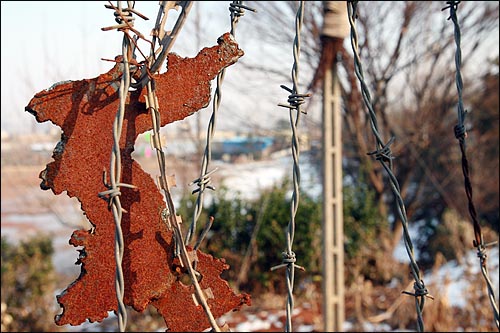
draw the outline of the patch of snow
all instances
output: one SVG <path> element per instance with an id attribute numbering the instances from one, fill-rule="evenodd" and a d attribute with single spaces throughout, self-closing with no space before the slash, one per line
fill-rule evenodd
<path id="1" fill-rule="evenodd" d="M 419 252 L 416 248 L 415 243 L 416 237 L 419 236 L 419 229 L 423 221 L 421 222 L 416 222 L 409 224 L 408 229 L 409 236 L 412 241 L 413 249 L 413 253 L 414 259 L 418 261 L 419 256 Z M 395 248 L 393 253 L 393 257 L 400 262 L 404 263 L 409 262 L 409 257 L 408 252 L 404 243 L 404 237 L 402 237 L 399 243 Z"/>
<path id="2" fill-rule="evenodd" d="M 269 160 L 251 161 L 238 164 L 217 162 L 217 164 L 220 169 L 217 173 L 223 175 L 221 183 L 217 184 L 212 184 L 217 187 L 226 186 L 229 190 L 229 195 L 239 195 L 244 199 L 251 200 L 256 199 L 262 190 L 267 189 L 281 182 L 286 176 L 291 180 L 293 176 L 293 160 L 290 154 L 274 159 Z M 322 182 L 316 167 L 312 163 L 308 155 L 305 153 L 299 159 L 300 179 L 299 188 L 312 197 L 317 197 L 321 195 L 322 191 Z"/>
<path id="3" fill-rule="evenodd" d="M 470 282 L 467 278 L 467 274 L 479 275 L 478 278 L 484 280 L 480 268 L 480 262 L 475 250 L 470 250 L 465 257 L 464 264 L 460 265 L 454 260 L 447 263 L 440 267 L 438 271 L 424 278 L 424 282 L 428 285 L 433 285 L 438 286 L 439 290 L 447 296 L 451 306 L 464 307 L 469 301 L 465 295 Z M 495 246 L 487 249 L 487 259 L 486 263 L 489 277 L 493 287 L 495 298 L 498 303 L 499 291 L 499 247 Z M 487 293 L 486 282 L 484 281 L 484 292 Z"/>
<path id="4" fill-rule="evenodd" d="M 241 323 L 237 325 L 233 328 L 231 328 L 231 331 L 236 332 L 250 332 L 260 330 L 267 330 L 271 328 L 271 322 L 267 319 L 261 319 L 254 315 L 248 315 L 247 321 Z"/>

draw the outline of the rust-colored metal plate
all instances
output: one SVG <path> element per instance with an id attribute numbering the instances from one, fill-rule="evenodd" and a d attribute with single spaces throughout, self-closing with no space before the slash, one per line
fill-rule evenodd
<path id="1" fill-rule="evenodd" d="M 102 179 L 104 169 L 109 170 L 113 140 L 112 129 L 119 102 L 118 90 L 121 76 L 120 64 L 116 64 L 110 71 L 95 78 L 60 83 L 36 94 L 25 108 L 40 122 L 51 121 L 63 130 L 62 136 L 53 153 L 53 159 L 40 174 L 42 189 L 51 189 L 56 195 L 66 191 L 69 197 L 77 197 L 85 214 L 95 227 L 93 231 L 77 230 L 71 235 L 70 244 L 82 247 L 77 264 L 81 264 L 81 274 L 57 299 L 63 310 L 55 319 L 57 325 L 79 325 L 86 320 L 99 322 L 108 316 L 108 311 L 117 311 L 115 284 L 115 223 L 107 202 L 98 197 L 98 193 L 107 190 Z M 175 273 L 173 234 L 160 217 L 165 204 L 161 194 L 153 180 L 131 157 L 137 135 L 152 129 L 151 120 L 144 102 L 145 89 L 129 93 L 121 139 L 122 183 L 133 184 L 137 189 L 121 187 L 121 205 L 128 213 L 123 213 L 122 222 L 124 241 L 123 269 L 125 286 L 124 303 L 142 312 L 151 302 L 164 317 L 168 331 L 198 331 L 211 327 L 201 306 L 193 301 L 194 287 L 183 284 Z M 236 62 L 244 53 L 227 32 L 219 38 L 217 46 L 203 49 L 195 58 L 182 58 L 174 54 L 168 54 L 168 72 L 154 76 L 161 115 L 161 126 L 182 119 L 207 106 L 210 100 L 210 82 L 224 68 Z M 199 283 L 203 289 L 210 290 L 214 297 L 208 300 L 214 315 L 219 316 L 229 311 L 238 309 L 244 304 L 250 305 L 250 295 L 235 294 L 219 274 L 228 267 L 223 261 L 198 251 L 199 262 L 197 268 L 203 277 Z"/>

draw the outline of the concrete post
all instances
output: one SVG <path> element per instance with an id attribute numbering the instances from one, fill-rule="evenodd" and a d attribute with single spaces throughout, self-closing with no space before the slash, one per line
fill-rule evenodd
<path id="1" fill-rule="evenodd" d="M 341 97 L 339 83 L 336 71 L 336 65 L 332 64 L 331 68 L 326 70 L 323 85 L 323 218 L 323 307 L 324 332 L 342 332 L 345 315 L 344 306 L 344 263 L 343 232 L 342 163 L 341 116 Z"/>

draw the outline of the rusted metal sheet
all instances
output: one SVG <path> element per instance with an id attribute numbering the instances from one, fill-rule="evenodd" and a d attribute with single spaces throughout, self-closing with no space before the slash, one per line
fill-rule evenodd
<path id="1" fill-rule="evenodd" d="M 108 311 L 118 311 L 115 287 L 115 222 L 107 202 L 98 197 L 98 193 L 107 189 L 103 183 L 103 170 L 108 170 L 113 143 L 113 123 L 119 104 L 118 89 L 122 72 L 118 62 L 110 71 L 95 78 L 59 83 L 35 95 L 26 108 L 40 122 L 51 121 L 64 131 L 53 153 L 53 159 L 40 174 L 42 189 L 51 189 L 56 195 L 66 191 L 68 196 L 78 198 L 83 211 L 95 228 L 91 230 L 75 230 L 70 239 L 70 244 L 82 248 L 76 264 L 81 264 L 81 274 L 57 299 L 63 310 L 56 318 L 57 325 L 79 325 L 86 320 L 99 322 L 108 316 Z M 151 302 L 164 317 L 168 331 L 198 331 L 210 327 L 201 306 L 195 304 L 193 286 L 184 286 L 175 270 L 173 235 L 160 217 L 165 204 L 163 198 L 152 178 L 131 157 L 137 136 L 153 127 L 144 102 L 145 89 L 129 93 L 120 143 L 122 166 L 122 183 L 133 184 L 137 189 L 121 187 L 121 203 L 126 212 L 121 219 L 124 239 L 123 269 L 125 286 L 124 303 L 142 312 Z M 195 58 L 182 58 L 174 54 L 167 55 L 168 71 L 155 76 L 157 95 L 159 99 L 162 126 L 180 120 L 209 105 L 210 97 L 210 82 L 224 68 L 236 62 L 243 53 L 228 32 L 219 38 L 217 46 L 201 50 Z M 197 250 L 198 263 L 197 269 L 202 275 L 200 286 L 214 295 L 208 302 L 215 317 L 250 303 L 250 296 L 246 294 L 235 294 L 220 276 L 221 272 L 229 267 L 222 261 Z"/>
<path id="2" fill-rule="evenodd" d="M 196 305 L 194 289 L 193 285 L 188 285 L 181 283 L 172 283 L 164 297 L 152 302 L 166 321 L 168 328 L 177 331 L 185 332 L 200 331 L 210 326 L 209 322 L 201 305 Z M 197 270 L 202 276 L 201 281 L 199 281 L 201 289 L 205 291 L 205 297 L 213 315 L 215 318 L 219 317 L 230 309 L 238 309 L 244 304 L 250 305 L 251 301 L 249 295 L 245 294 L 235 296 L 229 285 L 224 281 L 219 278 L 223 270 L 230 268 L 223 260 L 214 258 L 210 255 L 203 253 L 198 250 L 197 253 L 198 261 Z M 188 281 L 187 277 L 182 281 Z"/>

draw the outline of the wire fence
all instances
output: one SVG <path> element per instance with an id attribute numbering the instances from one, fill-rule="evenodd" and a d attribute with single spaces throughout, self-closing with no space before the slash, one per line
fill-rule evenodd
<path id="1" fill-rule="evenodd" d="M 363 69 L 358 50 L 358 38 L 355 23 L 357 16 L 357 5 L 358 1 L 347 1 L 349 20 L 351 28 L 351 44 L 354 55 L 355 71 L 360 83 L 362 91 L 362 96 L 369 113 L 371 129 L 376 139 L 376 150 L 367 154 L 373 155 L 381 164 L 389 177 L 391 189 L 396 199 L 399 217 L 403 227 L 403 237 L 406 250 L 410 260 L 410 266 L 414 281 L 414 294 L 403 290 L 403 293 L 414 296 L 416 306 L 418 330 L 421 332 L 425 331 L 422 313 L 426 297 L 433 298 L 428 293 L 428 291 L 421 276 L 420 270 L 415 259 L 414 249 L 408 228 L 408 221 L 404 201 L 402 197 L 398 180 L 392 171 L 394 155 L 393 157 L 390 147 L 395 138 L 393 137 L 385 144 L 379 131 L 377 117 L 372 104 L 370 92 L 364 78 Z"/>
<path id="2" fill-rule="evenodd" d="M 121 157 L 120 142 L 125 112 L 126 101 L 131 83 L 130 66 L 129 57 L 132 52 L 132 46 L 128 32 L 133 26 L 134 19 L 133 15 L 133 3 L 129 0 L 127 8 L 122 8 L 122 4 L 119 0 L 116 7 L 110 6 L 114 11 L 115 19 L 119 26 L 111 27 L 119 31 L 123 31 L 122 54 L 122 68 L 123 72 L 120 83 L 119 90 L 119 106 L 113 126 L 113 146 L 110 165 L 110 184 L 106 184 L 105 175 L 104 180 L 107 191 L 100 192 L 99 196 L 105 198 L 109 201 L 112 210 L 115 223 L 115 249 L 116 275 L 115 287 L 118 305 L 118 324 L 120 332 L 125 331 L 127 323 L 127 311 L 123 301 L 125 284 L 124 280 L 122 264 L 124 251 L 124 241 L 123 232 L 121 227 L 122 215 L 124 211 L 121 205 L 120 196 L 120 187 L 125 187 L 134 188 L 134 185 L 124 184 L 120 182 L 122 169 L 121 164 Z"/>
<path id="3" fill-rule="evenodd" d="M 140 66 L 141 73 L 138 79 L 131 79 L 131 69 L 137 69 L 136 52 L 141 52 L 136 43 L 138 39 L 145 39 L 143 35 L 134 29 L 134 14 L 142 18 L 146 17 L 134 9 L 134 2 L 128 1 L 125 9 L 119 0 L 116 7 L 110 4 L 105 7 L 113 9 L 117 25 L 108 27 L 102 30 L 116 30 L 123 33 L 121 64 L 122 74 L 118 93 L 120 102 L 113 125 L 113 146 L 110 159 L 109 183 L 106 170 L 102 176 L 106 190 L 97 194 L 107 201 L 114 217 L 115 229 L 115 285 L 118 307 L 118 325 L 121 332 L 127 329 L 127 310 L 123 301 L 124 293 L 124 279 L 122 267 L 124 240 L 121 224 L 122 215 L 125 211 L 120 204 L 120 188 L 136 188 L 133 184 L 121 183 L 122 173 L 120 143 L 128 93 L 133 89 L 147 88 L 146 107 L 151 117 L 152 130 L 151 141 L 156 153 L 160 175 L 158 181 L 166 202 L 162 215 L 163 220 L 173 232 L 175 241 L 175 254 L 186 268 L 195 290 L 197 299 L 205 311 L 213 331 L 222 331 L 214 317 L 198 282 L 199 274 L 196 270 L 195 253 L 215 219 L 210 217 L 193 247 L 194 251 L 189 251 L 203 207 L 203 196 L 206 189 L 215 189 L 210 183 L 212 174 L 217 170 L 208 171 L 211 158 L 211 141 L 214 135 L 218 111 L 222 97 L 222 85 L 225 74 L 225 68 L 217 75 L 217 85 L 213 98 L 213 108 L 207 131 L 207 139 L 200 171 L 200 176 L 190 184 L 199 186 L 191 194 L 198 194 L 192 221 L 184 237 L 181 227 L 182 220 L 176 213 L 170 190 L 173 180 L 166 175 L 166 161 L 160 138 L 161 121 L 153 74 L 160 68 L 185 21 L 193 2 L 189 1 L 176 2 L 175 6 L 181 6 L 182 10 L 172 31 L 165 33 L 164 28 L 169 10 L 174 8 L 173 2 L 162 0 L 153 33 L 150 54 Z M 355 73 L 361 86 L 363 100 L 367 109 L 372 132 L 376 140 L 375 150 L 368 153 L 381 163 L 389 178 L 391 190 L 395 196 L 400 220 L 403 226 L 403 239 L 410 262 L 410 267 L 414 280 L 414 292 L 402 292 L 415 297 L 418 331 L 425 331 L 422 314 L 426 298 L 431 298 L 422 278 L 415 256 L 412 241 L 409 234 L 406 210 L 397 178 L 392 171 L 394 159 L 390 147 L 396 138 L 392 137 L 386 142 L 379 131 L 376 114 L 372 104 L 370 92 L 364 78 L 362 63 L 359 55 L 356 25 L 358 1 L 347 1 L 351 36 L 350 40 L 354 56 Z M 293 250 L 293 245 L 296 223 L 295 219 L 300 199 L 300 168 L 299 161 L 300 149 L 298 127 L 301 113 L 305 113 L 301 108 L 309 94 L 299 93 L 299 71 L 301 40 L 301 32 L 304 16 L 305 1 L 300 1 L 295 18 L 295 37 L 293 45 L 292 88 L 280 86 L 289 93 L 288 104 L 277 104 L 288 109 L 292 134 L 291 151 L 293 159 L 293 190 L 290 207 L 290 217 L 286 231 L 286 248 L 282 255 L 282 263 L 271 268 L 272 271 L 286 267 L 287 302 L 285 331 L 291 332 L 294 301 L 293 293 L 295 268 L 302 269 Z M 462 153 L 462 167 L 469 210 L 474 228 L 474 244 L 480 261 L 481 271 L 485 280 L 497 328 L 499 327 L 499 316 L 492 284 L 488 274 L 486 262 L 486 249 L 490 244 L 485 244 L 473 201 L 471 180 L 466 152 L 466 131 L 464 123 L 467 111 L 463 107 L 461 68 L 460 30 L 457 15 L 459 1 L 448 1 L 446 9 L 450 9 L 450 17 L 454 25 L 456 49 L 455 58 L 458 99 L 458 124 L 453 128 Z M 246 10 L 256 11 L 243 5 L 241 1 L 233 1 L 229 6 L 231 22 L 231 37 L 235 37 L 236 25 Z M 135 33 L 135 37 L 130 37 L 130 31 Z"/>
<path id="4" fill-rule="evenodd" d="M 477 250 L 477 255 L 479 259 L 481 271 L 487 286 L 488 297 L 493 311 L 495 324 L 499 329 L 499 311 L 496 303 L 494 291 L 487 267 L 487 247 L 496 244 L 496 242 L 485 244 L 473 199 L 473 192 L 468 160 L 466 150 L 466 140 L 467 134 L 464 122 L 467 112 L 464 107 L 463 98 L 463 84 L 461 72 L 461 38 L 460 25 L 458 21 L 457 12 L 460 1 L 447 1 L 447 6 L 441 10 L 450 9 L 450 17 L 454 26 L 454 36 L 456 47 L 455 57 L 456 75 L 456 84 L 458 96 L 457 111 L 458 123 L 454 128 L 454 132 L 455 136 L 459 142 L 462 158 L 461 160 L 464 179 L 465 191 L 467 196 L 469 213 L 472 220 L 474 231 L 474 236 L 473 245 Z"/>
<path id="5" fill-rule="evenodd" d="M 293 58 L 294 60 L 291 73 L 293 86 L 291 89 L 281 84 L 281 88 L 289 92 L 288 104 L 280 104 L 278 105 L 289 109 L 289 114 L 290 124 L 292 131 L 292 144 L 291 148 L 293 160 L 293 191 L 290 206 L 290 219 L 286 231 L 286 249 L 282 254 L 282 264 L 272 267 L 271 270 L 275 270 L 284 267 L 286 268 L 287 303 L 286 304 L 286 323 L 285 328 L 286 332 L 292 332 L 292 316 L 294 305 L 294 297 L 293 293 L 295 268 L 305 270 L 302 266 L 296 264 L 296 255 L 293 249 L 293 245 L 295 230 L 295 218 L 299 206 L 300 196 L 300 167 L 299 162 L 300 148 L 298 131 L 297 127 L 302 113 L 301 106 L 305 102 L 305 98 L 311 96 L 308 93 L 304 94 L 299 94 L 299 71 L 301 40 L 301 33 L 304 17 L 305 1 L 301 1 L 298 7 L 295 19 L 295 36 L 293 44 Z"/>

